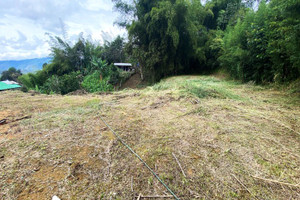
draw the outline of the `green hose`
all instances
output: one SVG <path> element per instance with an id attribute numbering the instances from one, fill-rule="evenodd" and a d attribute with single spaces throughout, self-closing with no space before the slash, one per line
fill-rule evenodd
<path id="1" fill-rule="evenodd" d="M 127 145 L 117 133 L 111 128 L 101 116 L 100 114 L 100 118 L 104 123 L 112 132 L 123 145 L 127 148 L 142 162 L 151 172 L 158 180 L 171 194 L 176 200 L 180 200 L 171 189 L 167 186 L 153 170 L 149 167 L 147 163 L 143 161 L 143 160 L 131 147 Z"/>

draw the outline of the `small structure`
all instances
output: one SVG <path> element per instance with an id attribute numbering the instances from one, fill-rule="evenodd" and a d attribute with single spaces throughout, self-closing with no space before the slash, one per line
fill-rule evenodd
<path id="1" fill-rule="evenodd" d="M 129 71 L 134 70 L 132 68 L 132 64 L 130 63 L 114 63 L 114 65 L 124 70 L 125 71 Z"/>
<path id="2" fill-rule="evenodd" d="M 18 85 L 18 83 L 14 81 L 6 80 L 1 82 L 11 85 Z"/>
<path id="3" fill-rule="evenodd" d="M 17 83 L 13 81 L 9 81 L 8 80 L 4 81 L 0 81 L 0 91 L 8 90 L 12 89 L 21 88 L 21 86 Z"/>

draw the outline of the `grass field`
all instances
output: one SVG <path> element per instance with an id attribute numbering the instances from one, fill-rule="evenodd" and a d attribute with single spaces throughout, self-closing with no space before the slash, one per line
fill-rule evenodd
<path id="1" fill-rule="evenodd" d="M 54 194 L 63 200 L 70 199 L 136 199 L 139 194 L 148 195 L 169 195 L 166 190 L 151 174 L 114 136 L 100 119 L 101 115 L 121 136 L 149 165 L 181 199 L 300 199 L 300 98 L 285 91 L 228 81 L 212 76 L 180 76 L 166 79 L 153 86 L 137 90 L 125 90 L 110 94 L 74 96 L 46 95 L 9 91 L 0 93 L 0 120 L 6 118 L 8 123 L 0 126 L 0 199 L 51 199 Z"/>

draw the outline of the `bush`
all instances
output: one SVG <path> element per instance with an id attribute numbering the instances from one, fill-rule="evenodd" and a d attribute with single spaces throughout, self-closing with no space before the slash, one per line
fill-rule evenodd
<path id="1" fill-rule="evenodd" d="M 30 74 L 25 74 L 21 76 L 17 79 L 21 82 L 21 83 L 24 88 L 25 86 L 28 90 L 33 89 L 34 89 L 35 86 L 29 75 Z"/>
<path id="2" fill-rule="evenodd" d="M 25 74 L 21 76 L 19 76 L 18 80 L 20 81 L 23 86 L 24 86 L 29 90 L 35 89 L 37 85 L 38 87 L 42 86 L 49 77 L 49 76 L 45 71 L 41 70 L 40 70 L 35 73 L 31 73 Z"/>
<path id="3" fill-rule="evenodd" d="M 60 79 L 61 83 L 61 94 L 66 94 L 70 92 L 75 91 L 79 89 L 80 89 L 80 78 L 81 80 L 80 72 L 71 72 L 71 73 L 63 75 Z"/>
<path id="4" fill-rule="evenodd" d="M 60 76 L 54 75 L 52 76 L 46 80 L 45 84 L 41 87 L 41 91 L 44 93 L 50 94 L 51 93 L 56 93 L 60 94 L 61 92 L 61 85 L 59 77 Z"/>
<path id="5" fill-rule="evenodd" d="M 89 92 L 102 92 L 111 91 L 113 90 L 113 86 L 112 85 L 108 83 L 109 77 L 106 77 L 102 79 L 104 80 L 100 80 L 100 71 L 95 71 L 94 73 L 85 77 L 82 83 L 82 87 Z"/>
<path id="6" fill-rule="evenodd" d="M 109 74 L 109 79 L 108 83 L 114 85 L 116 85 L 119 81 L 120 77 L 120 73 L 119 69 L 115 66 L 113 65 L 108 66 L 110 67 L 109 73 L 110 75 Z"/>
<path id="7" fill-rule="evenodd" d="M 78 90 L 80 87 L 80 72 L 71 72 L 71 73 L 63 75 L 63 76 L 52 75 L 50 78 L 49 77 L 41 88 L 42 93 L 48 93 L 46 94 L 55 93 L 62 94 L 66 94 L 73 91 Z"/>

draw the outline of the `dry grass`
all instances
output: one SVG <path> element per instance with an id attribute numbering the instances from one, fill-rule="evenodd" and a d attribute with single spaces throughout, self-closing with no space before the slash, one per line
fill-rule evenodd
<path id="1" fill-rule="evenodd" d="M 167 192 L 163 187 L 132 154 L 120 144 L 99 119 L 100 114 L 124 139 L 159 175 L 182 199 L 300 199 L 300 125 L 299 120 L 300 115 L 299 98 L 280 91 L 267 89 L 249 84 L 240 84 L 208 76 L 182 76 L 170 78 L 144 90 L 126 90 L 108 95 L 64 96 L 33 95 L 14 91 L 0 93 L 0 118 L 7 118 L 9 123 L 0 127 L 0 199 L 50 199 L 54 194 L 63 199 L 133 199 L 141 193 L 145 195 L 163 195 Z M 269 179 L 291 184 L 292 186 L 261 180 L 254 177 Z M 15 119 L 28 115 L 32 118 L 14 122 Z M 178 160 L 174 159 L 173 153 Z"/>

